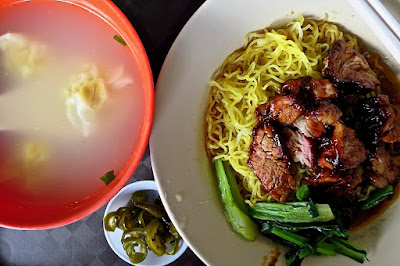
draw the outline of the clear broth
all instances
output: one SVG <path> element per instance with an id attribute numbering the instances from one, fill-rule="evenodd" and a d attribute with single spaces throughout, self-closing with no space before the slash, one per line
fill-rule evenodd
<path id="1" fill-rule="evenodd" d="M 137 66 L 129 49 L 113 39 L 114 35 L 118 34 L 113 28 L 98 16 L 80 7 L 58 1 L 40 2 L 30 1 L 16 4 L 0 11 L 0 35 L 10 32 L 23 34 L 46 45 L 53 56 L 49 61 L 49 65 L 36 75 L 24 81 L 10 81 L 7 73 L 0 70 L 0 195 L 10 195 L 22 204 L 35 205 L 69 203 L 89 196 L 105 185 L 99 178 L 112 169 L 117 175 L 128 160 L 139 136 L 144 110 L 144 95 L 138 84 L 141 84 Z M 95 63 L 106 77 L 119 66 L 123 66 L 125 72 L 134 82 L 120 90 L 110 92 L 109 97 L 97 115 L 96 128 L 89 137 L 84 137 L 80 131 L 73 127 L 67 119 L 63 90 L 68 86 L 71 75 L 80 71 L 80 66 L 85 63 Z M 20 152 L 22 146 L 29 141 L 44 143 L 49 148 L 50 156 L 44 167 L 37 173 L 30 173 L 21 178 L 12 178 L 6 165 L 8 161 Z"/>

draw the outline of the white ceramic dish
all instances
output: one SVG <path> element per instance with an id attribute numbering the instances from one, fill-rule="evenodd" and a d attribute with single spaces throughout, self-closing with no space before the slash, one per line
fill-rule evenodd
<path id="1" fill-rule="evenodd" d="M 160 194 L 170 216 L 185 240 L 191 248 L 207 265 L 261 265 L 265 262 L 264 256 L 269 256 L 276 244 L 261 235 L 252 243 L 244 240 L 232 231 L 224 216 L 217 185 L 212 168 L 207 158 L 204 142 L 205 128 L 205 112 L 208 102 L 209 80 L 228 54 L 242 46 L 246 33 L 266 27 L 281 26 L 301 15 L 322 18 L 326 12 L 330 21 L 340 24 L 346 30 L 358 35 L 370 49 L 378 51 L 398 74 L 399 67 L 374 33 L 369 28 L 345 0 L 316 1 L 306 0 L 267 1 L 263 0 L 207 0 L 185 26 L 173 45 L 166 59 L 157 83 L 155 114 L 150 144 L 152 164 Z M 362 229 L 352 234 L 351 241 L 365 248 L 368 252 L 368 257 L 372 264 L 397 265 L 400 255 L 397 248 L 400 243 L 400 229 L 397 225 L 400 220 L 399 202 L 389 208 L 381 217 Z M 339 255 L 335 257 L 315 256 L 304 259 L 303 265 L 359 265 L 346 257 Z M 276 265 L 285 265 L 284 253 L 287 249 L 280 247 L 282 253 Z M 391 11 L 399 12 L 400 2 L 390 3 Z"/>
<path id="2" fill-rule="evenodd" d="M 132 194 L 137 191 L 142 190 L 146 191 L 150 202 L 154 201 L 158 195 L 157 186 L 155 181 L 138 181 L 130 184 L 126 186 L 115 195 L 108 204 L 104 213 L 104 217 L 110 212 L 119 210 L 118 208 L 127 206 L 130 201 Z M 144 261 L 136 265 L 149 266 L 162 265 L 166 265 L 174 261 L 178 258 L 184 253 L 187 248 L 187 244 L 183 241 L 181 241 L 181 246 L 178 252 L 174 255 L 166 255 L 158 256 L 149 250 L 147 256 Z M 114 232 L 106 231 L 103 224 L 104 233 L 108 243 L 112 249 L 121 259 L 130 264 L 132 264 L 123 248 L 121 243 L 121 239 L 123 231 L 117 228 Z"/>

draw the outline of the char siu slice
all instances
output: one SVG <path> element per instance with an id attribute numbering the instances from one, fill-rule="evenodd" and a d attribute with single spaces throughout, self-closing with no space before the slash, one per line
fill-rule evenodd
<path id="1" fill-rule="evenodd" d="M 374 90 L 380 82 L 372 73 L 370 66 L 364 57 L 356 52 L 355 50 L 342 41 L 337 41 L 331 48 L 328 55 L 324 60 L 325 65 L 322 71 L 323 76 L 327 78 L 334 83 L 341 85 L 349 85 L 354 86 L 359 89 Z"/>
<path id="2" fill-rule="evenodd" d="M 282 85 L 281 89 L 282 93 L 296 95 L 303 91 L 303 90 L 310 81 L 313 78 L 309 77 L 302 77 L 304 78 L 292 79 L 288 80 Z"/>
<path id="3" fill-rule="evenodd" d="M 354 130 L 345 126 L 342 122 L 337 121 L 333 125 L 335 128 L 333 132 L 332 139 L 336 145 L 337 151 L 338 151 L 339 159 L 341 163 L 345 169 L 350 169 L 355 168 L 361 163 L 366 160 L 366 151 L 364 146 L 356 136 Z"/>
<path id="4" fill-rule="evenodd" d="M 400 105 L 396 104 L 393 105 L 391 105 L 391 110 L 393 110 L 394 118 L 390 125 L 386 125 L 391 121 L 386 122 L 382 128 L 386 128 L 388 129 L 381 134 L 383 135 L 381 139 L 385 142 L 390 143 L 392 143 L 400 141 Z M 391 118 L 387 119 L 390 120 L 390 119 Z M 382 129 L 380 130 L 383 131 Z"/>
<path id="5" fill-rule="evenodd" d="M 316 163 L 316 145 L 313 140 L 306 137 L 302 134 L 289 128 L 290 127 L 284 127 L 282 130 L 286 146 L 292 159 L 292 161 L 296 162 L 300 162 L 304 166 L 306 166 L 311 169 L 315 167 Z"/>
<path id="6" fill-rule="evenodd" d="M 367 159 L 366 151 L 363 145 L 360 140 L 356 136 L 354 130 L 345 126 L 342 122 L 338 121 L 333 123 L 334 129 L 333 134 L 331 139 L 326 141 L 322 143 L 322 151 L 318 161 L 319 166 L 328 168 L 332 170 L 341 165 L 345 169 L 350 169 L 355 168 L 361 163 Z"/>
<path id="7" fill-rule="evenodd" d="M 305 92 L 311 92 L 315 100 L 330 99 L 336 99 L 338 95 L 338 91 L 336 87 L 329 80 L 325 79 L 313 79 L 310 77 L 303 77 L 305 78 L 293 79 L 289 80 L 284 83 L 281 89 L 282 93 L 286 94 L 290 94 L 297 95 L 302 94 L 302 98 Z"/>
<path id="8" fill-rule="evenodd" d="M 326 168 L 332 170 L 336 169 L 339 165 L 340 164 L 339 155 L 336 145 L 336 143 L 330 139 L 324 138 L 321 143 L 320 147 L 320 151 L 321 153 L 318 160 L 318 165 L 321 167 Z"/>
<path id="9" fill-rule="evenodd" d="M 316 187 L 332 185 L 340 181 L 340 175 L 331 170 L 326 168 L 319 168 L 310 175 L 306 177 L 305 176 L 305 181 L 308 185 Z"/>
<path id="10" fill-rule="evenodd" d="M 288 156 L 284 153 L 281 138 L 274 127 L 271 124 L 267 123 L 261 123 L 253 129 L 253 142 L 249 154 L 248 164 L 253 170 L 258 179 L 261 181 L 265 190 L 276 200 L 284 203 L 290 195 L 292 190 L 296 188 L 296 181 L 290 168 L 290 164 Z"/>
<path id="11" fill-rule="evenodd" d="M 313 93 L 314 97 L 316 100 L 327 99 L 336 99 L 338 95 L 338 91 L 336 87 L 329 80 L 325 79 L 311 79 L 309 83 L 304 87 L 309 90 Z"/>
<path id="12" fill-rule="evenodd" d="M 362 182 L 362 178 L 361 177 L 358 173 L 353 173 L 355 174 L 345 176 L 345 177 L 340 179 L 339 183 L 334 184 L 329 188 L 325 191 L 333 195 L 337 198 L 341 197 L 344 194 L 349 191 L 353 190 L 356 186 Z"/>
<path id="13" fill-rule="evenodd" d="M 372 167 L 373 173 L 369 175 L 372 185 L 378 188 L 382 188 L 394 183 L 398 177 L 400 172 L 399 157 L 391 157 L 383 145 L 382 145 L 376 150 L 375 157 L 370 160 Z"/>
<path id="14" fill-rule="evenodd" d="M 308 112 L 307 113 L 299 117 L 293 124 L 294 128 L 295 127 L 303 134 L 307 137 L 312 138 L 317 138 L 321 137 L 324 133 L 325 131 L 325 127 L 322 122 L 318 121 L 316 117 L 312 114 L 312 113 Z"/>
<path id="15" fill-rule="evenodd" d="M 297 128 L 303 134 L 307 137 L 312 138 L 320 138 L 324 134 L 325 130 L 325 125 L 331 125 L 335 122 L 339 120 L 342 115 L 342 113 L 338 107 L 328 101 L 322 101 L 319 106 L 310 111 L 307 112 L 301 116 L 294 122 L 293 126 Z"/>
<path id="16" fill-rule="evenodd" d="M 335 105 L 328 101 L 323 101 L 318 108 L 314 109 L 311 113 L 317 120 L 327 125 L 331 125 L 340 119 L 341 116 L 343 115 L 341 110 Z"/>
<path id="17" fill-rule="evenodd" d="M 256 109 L 256 114 L 260 121 L 275 121 L 280 123 L 284 125 L 292 125 L 294 121 L 296 121 L 299 116 L 303 113 L 305 109 L 301 102 L 293 95 L 287 95 L 285 96 L 277 96 L 272 99 L 266 104 L 261 106 Z"/>

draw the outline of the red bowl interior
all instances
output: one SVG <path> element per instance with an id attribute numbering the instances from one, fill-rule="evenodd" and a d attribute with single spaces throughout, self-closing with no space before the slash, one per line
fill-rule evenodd
<path id="1" fill-rule="evenodd" d="M 77 199 L 77 203 L 59 206 L 45 207 L 34 207 L 22 206 L 15 199 L 16 195 L 9 192 L 3 188 L 0 194 L 0 226 L 21 229 L 45 229 L 59 227 L 73 222 L 93 213 L 109 201 L 128 181 L 138 165 L 147 146 L 153 119 L 154 101 L 154 90 L 152 74 L 148 59 L 144 48 L 139 37 L 127 18 L 110 0 L 34 0 L 37 1 L 58 1 L 72 4 L 90 11 L 106 21 L 114 28 L 125 41 L 138 65 L 139 70 L 141 77 L 141 83 L 144 93 L 145 107 L 143 121 L 139 138 L 134 148 L 128 161 L 118 175 L 115 180 L 92 195 L 84 199 Z M 13 4 L 28 1 L 26 0 L 0 0 L 0 8 L 8 7 Z M 4 158 L 5 154 L 0 149 L 0 158 Z M 89 16 L 94 14 L 87 13 Z"/>

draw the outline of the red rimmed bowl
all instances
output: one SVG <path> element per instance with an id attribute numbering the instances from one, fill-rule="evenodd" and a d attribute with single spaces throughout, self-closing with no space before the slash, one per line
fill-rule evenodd
<path id="1" fill-rule="evenodd" d="M 10 181 L 4 177 L 0 185 L 0 226 L 19 229 L 45 229 L 59 227 L 76 221 L 94 212 L 109 201 L 127 182 L 137 167 L 147 146 L 153 119 L 154 101 L 154 88 L 151 70 L 145 50 L 136 32 L 124 14 L 110 0 L 37 0 L 33 1 L 19 0 L 1 0 L 0 5 L 0 23 L 12 15 L 13 10 L 21 10 L 25 7 L 31 7 L 35 5 L 49 6 L 49 10 L 38 16 L 46 15 L 55 16 L 60 8 L 72 8 L 88 19 L 101 21 L 108 29 L 108 33 L 112 32 L 121 37 L 127 45 L 122 49 L 128 49 L 129 59 L 135 67 L 134 88 L 140 91 L 141 97 L 139 101 L 142 107 L 140 112 L 129 114 L 140 122 L 130 134 L 136 134 L 134 142 L 129 145 L 129 153 L 121 168 L 116 171 L 116 179 L 107 185 L 98 185 L 97 188 L 87 193 L 82 193 L 74 199 L 61 200 L 56 204 L 50 204 L 51 200 L 46 201 L 46 195 L 41 195 L 36 202 L 35 197 L 29 197 L 17 189 L 10 189 Z M 5 160 L 8 155 L 1 144 L 7 141 L 6 135 L 10 132 L 4 131 L 0 133 L 0 156 L 0 161 Z M 76 45 L 81 45 L 79 36 L 71 36 L 72 40 L 69 47 Z M 79 27 L 74 17 L 71 17 L 69 23 L 75 28 Z M 9 30 L 1 28 L 0 36 Z M 115 139 L 110 138 L 109 142 L 119 141 Z M 58 27 L 49 23 L 48 27 Z M 77 183 L 77 190 L 81 184 Z M 107 51 L 98 51 L 103 54 Z M 112 39 L 113 35 L 106 37 Z M 101 175 L 95 178 L 99 180 Z M 113 160 L 112 155 L 109 160 Z"/>

